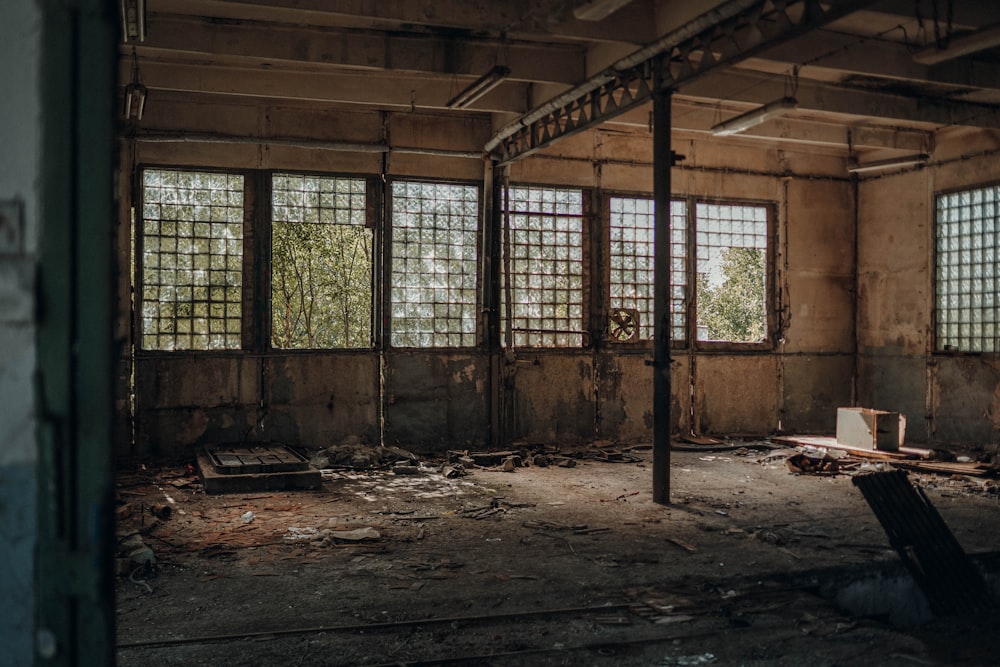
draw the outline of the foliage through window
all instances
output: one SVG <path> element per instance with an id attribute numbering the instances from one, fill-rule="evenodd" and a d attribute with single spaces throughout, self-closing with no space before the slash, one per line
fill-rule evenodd
<path id="1" fill-rule="evenodd" d="M 141 347 L 146 350 L 220 350 L 241 348 L 243 236 L 243 176 L 234 174 L 148 169 L 142 173 L 141 278 Z"/>
<path id="2" fill-rule="evenodd" d="M 1000 249 L 1000 186 L 989 186 L 938 196 L 936 208 L 936 305 L 935 311 L 936 345 L 939 350 L 995 353 L 1000 350 L 1000 303 L 997 298 L 1000 287 L 1000 271 L 997 266 Z"/>
<path id="3" fill-rule="evenodd" d="M 470 347 L 476 344 L 478 188 L 467 185 L 397 181 L 391 187 L 392 208 L 391 343 L 395 346 L 426 347 Z"/>
<path id="4" fill-rule="evenodd" d="M 654 252 L 655 248 L 654 201 L 648 198 L 624 197 L 610 197 L 610 264 L 609 279 L 610 307 L 634 309 L 639 312 L 640 338 L 650 340 L 654 335 Z M 671 340 L 683 342 L 686 338 L 687 251 L 687 202 L 682 200 L 671 201 L 670 231 L 671 279 L 670 311 L 671 315 Z"/>
<path id="5" fill-rule="evenodd" d="M 506 273 L 504 287 L 510 323 L 510 334 L 514 346 L 538 346 L 557 347 L 580 346 L 583 342 L 584 315 L 583 260 L 583 200 L 582 191 L 531 187 L 510 187 L 507 191 L 509 224 L 505 230 Z"/>
<path id="6" fill-rule="evenodd" d="M 670 301 L 671 340 L 684 343 L 687 339 L 688 284 L 696 285 L 696 334 L 699 341 L 762 343 L 767 337 L 767 257 L 768 211 L 767 206 L 701 202 L 671 201 L 670 232 Z M 609 284 L 610 308 L 635 308 L 640 314 L 640 336 L 645 339 L 653 338 L 654 318 L 654 202 L 650 198 L 610 197 L 610 253 Z M 692 267 L 688 262 L 689 227 L 695 230 L 694 247 L 697 260 Z"/>
<path id="7" fill-rule="evenodd" d="M 367 348 L 372 344 L 372 231 L 366 223 L 366 184 L 363 179 L 287 174 L 274 174 L 272 182 L 271 304 L 271 345 L 283 349 Z"/>
<path id="8" fill-rule="evenodd" d="M 696 269 L 697 340 L 754 343 L 764 342 L 767 334 L 767 207 L 698 202 L 695 217 L 697 262 Z"/>

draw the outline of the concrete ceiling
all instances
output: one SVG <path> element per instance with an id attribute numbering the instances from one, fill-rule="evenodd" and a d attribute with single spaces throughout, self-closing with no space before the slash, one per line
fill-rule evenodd
<path id="1" fill-rule="evenodd" d="M 592 3 L 585 0 L 147 0 L 146 38 L 121 44 L 122 84 L 131 80 L 134 46 L 143 82 L 151 91 L 277 99 L 289 104 L 362 105 L 367 108 L 491 114 L 494 127 L 500 127 L 726 1 L 632 0 L 601 20 L 581 20 L 574 15 Z M 708 133 L 713 124 L 791 93 L 799 100 L 797 109 L 740 135 L 765 141 L 840 146 L 875 152 L 928 150 L 937 131 L 954 126 L 1000 128 L 1000 59 L 999 36 L 1000 3 L 990 0 L 879 0 L 860 11 L 732 65 L 715 70 L 682 87 L 674 96 L 673 128 L 679 132 Z M 446 108 L 447 101 L 494 65 L 510 67 L 510 77 L 462 112 Z M 648 109 L 637 109 L 614 119 L 613 123 L 647 126 Z"/>

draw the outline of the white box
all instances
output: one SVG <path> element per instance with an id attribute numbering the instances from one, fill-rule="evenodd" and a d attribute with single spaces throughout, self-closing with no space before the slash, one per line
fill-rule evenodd
<path id="1" fill-rule="evenodd" d="M 839 444 L 861 449 L 888 451 L 897 451 L 904 445 L 906 417 L 900 413 L 859 407 L 838 408 L 837 416 L 836 439 Z"/>

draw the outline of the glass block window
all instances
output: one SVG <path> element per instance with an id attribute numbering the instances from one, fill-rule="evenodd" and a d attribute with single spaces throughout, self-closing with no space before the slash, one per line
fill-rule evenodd
<path id="1" fill-rule="evenodd" d="M 696 249 L 697 340 L 755 343 L 765 341 L 767 333 L 767 265 L 768 211 L 766 206 L 698 202 L 695 213 Z"/>
<path id="2" fill-rule="evenodd" d="M 368 348 L 372 340 L 372 270 L 373 232 L 366 219 L 366 183 L 364 179 L 275 173 L 272 178 L 271 303 L 271 346 L 280 349 Z"/>
<path id="3" fill-rule="evenodd" d="M 141 277 L 141 345 L 143 350 L 223 350 L 241 348 L 244 178 L 234 174 L 146 169 L 142 175 L 142 205 L 140 273 Z"/>
<path id="4" fill-rule="evenodd" d="M 396 181 L 391 188 L 392 225 L 391 300 L 391 345 L 402 347 L 470 347 L 476 345 L 477 301 L 477 236 L 479 213 L 479 192 L 476 186 L 452 184 Z"/>
<path id="5" fill-rule="evenodd" d="M 994 353 L 1000 350 L 1000 305 L 997 294 L 1000 289 L 1000 271 L 997 266 L 1000 247 L 1000 186 L 990 186 L 937 196 L 936 205 L 936 267 L 935 314 L 936 345 L 938 350 Z"/>
<path id="6" fill-rule="evenodd" d="M 609 282 L 610 304 L 611 309 L 625 308 L 637 310 L 639 315 L 639 336 L 643 339 L 652 339 L 654 335 L 654 256 L 655 246 L 654 201 L 648 198 L 612 197 L 610 201 L 610 269 Z M 687 202 L 674 200 L 671 204 L 670 229 L 671 275 L 671 340 L 686 341 L 687 245 Z"/>
<path id="7" fill-rule="evenodd" d="M 512 187 L 508 189 L 509 227 L 505 231 L 506 264 L 509 272 L 504 287 L 507 295 L 513 346 L 569 347 L 582 345 L 584 323 L 583 200 L 582 191 L 531 187 Z"/>

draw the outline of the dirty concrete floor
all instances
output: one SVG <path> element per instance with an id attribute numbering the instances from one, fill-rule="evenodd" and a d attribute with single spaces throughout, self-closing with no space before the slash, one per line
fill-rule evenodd
<path id="1" fill-rule="evenodd" d="M 575 467 L 530 467 L 510 472 L 476 469 L 454 480 L 428 470 L 416 475 L 344 470 L 325 473 L 323 491 L 267 492 L 206 496 L 183 468 L 124 469 L 119 477 L 121 535 L 138 530 L 156 558 L 155 573 L 125 567 L 118 581 L 118 661 L 122 667 L 168 665 L 642 665 L 990 665 L 1000 661 L 992 628 L 1000 617 L 923 620 L 902 617 L 910 592 L 869 618 L 840 609 L 829 598 L 858 580 L 898 581 L 903 570 L 882 529 L 848 476 L 791 475 L 781 452 L 743 449 L 728 451 L 673 451 L 671 506 L 651 501 L 651 452 L 634 450 L 630 462 L 579 461 Z M 990 560 L 1000 533 L 997 496 L 982 492 L 977 481 L 913 474 L 968 553 Z M 888 588 L 861 593 L 878 599 Z"/>

